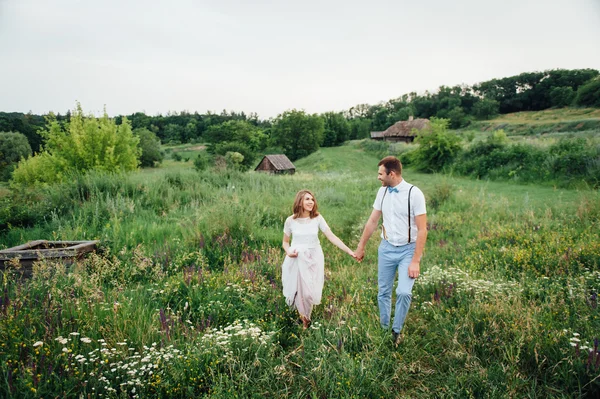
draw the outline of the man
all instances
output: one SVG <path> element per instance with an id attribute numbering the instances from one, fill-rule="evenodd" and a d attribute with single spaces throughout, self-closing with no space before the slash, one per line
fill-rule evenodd
<path id="1" fill-rule="evenodd" d="M 382 186 L 378 191 L 373 207 L 374 208 L 365 226 L 355 254 L 356 259 L 360 261 L 364 258 L 365 247 L 370 237 L 377 228 L 380 217 L 383 213 L 382 239 L 378 252 L 378 300 L 381 326 L 385 329 L 389 328 L 391 313 L 391 303 L 392 291 L 396 273 L 398 271 L 398 285 L 394 319 L 392 327 L 392 333 L 394 344 L 398 343 L 400 332 L 402 328 L 411 303 L 413 283 L 420 273 L 420 262 L 427 237 L 425 198 L 421 190 L 405 181 L 402 177 L 402 165 L 397 158 L 389 156 L 382 159 L 378 164 L 378 178 L 381 182 Z"/>

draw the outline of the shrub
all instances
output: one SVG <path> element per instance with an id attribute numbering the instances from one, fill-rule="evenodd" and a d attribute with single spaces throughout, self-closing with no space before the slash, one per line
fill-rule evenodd
<path id="1" fill-rule="evenodd" d="M 547 160 L 547 166 L 555 175 L 567 178 L 582 177 L 587 174 L 588 168 L 593 160 L 600 157 L 597 148 L 589 145 L 588 140 L 580 137 L 572 139 L 566 138 L 561 140 L 549 147 L 549 157 Z"/>
<path id="2" fill-rule="evenodd" d="M 61 181 L 67 176 L 74 173 L 95 170 L 110 172 L 124 171 L 136 169 L 138 165 L 140 150 L 138 146 L 139 138 L 133 135 L 129 121 L 124 117 L 120 125 L 116 125 L 115 121 L 109 118 L 106 112 L 98 119 L 92 115 L 86 117 L 78 103 L 76 109 L 71 116 L 70 122 L 63 125 L 51 114 L 48 119 L 48 130 L 40 132 L 46 139 L 46 143 L 42 152 L 30 158 L 19 163 L 13 174 L 14 183 L 28 185 Z"/>
<path id="3" fill-rule="evenodd" d="M 182 161 L 182 157 L 179 153 L 175 152 L 172 155 L 172 159 L 175 161 L 179 162 Z"/>
<path id="4" fill-rule="evenodd" d="M 227 153 L 230 152 L 235 153 L 239 153 L 244 158 L 240 161 L 239 166 L 241 170 L 246 170 L 254 166 L 254 162 L 256 155 L 250 148 L 250 147 L 240 142 L 227 142 L 223 143 L 220 143 L 213 146 L 212 150 L 215 154 L 223 156 L 227 159 Z"/>
<path id="5" fill-rule="evenodd" d="M 0 180 L 9 180 L 12 172 L 19 161 L 23 158 L 31 157 L 32 151 L 26 136 L 20 133 L 6 132 L 0 132 Z"/>
<path id="6" fill-rule="evenodd" d="M 207 169 L 209 163 L 207 153 L 206 155 L 203 151 L 202 153 L 198 154 L 197 158 L 194 161 L 194 166 L 197 171 L 202 171 Z"/>
<path id="7" fill-rule="evenodd" d="M 161 143 L 157 136 L 149 130 L 145 128 L 135 129 L 134 133 L 140 138 L 139 146 L 141 151 L 140 162 L 140 166 L 145 167 L 154 167 L 161 163 L 164 158 L 164 154 L 161 150 Z"/>
<path id="8" fill-rule="evenodd" d="M 414 151 L 411 156 L 415 167 L 419 170 L 429 172 L 435 172 L 440 171 L 453 160 L 456 155 L 460 152 L 462 148 L 459 137 L 455 134 L 448 131 L 449 120 L 445 119 L 432 118 L 430 129 L 422 131 L 417 137 L 418 149 Z"/>

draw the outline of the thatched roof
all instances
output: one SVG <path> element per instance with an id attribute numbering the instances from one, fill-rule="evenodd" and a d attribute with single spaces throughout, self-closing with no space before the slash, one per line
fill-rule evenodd
<path id="1" fill-rule="evenodd" d="M 430 124 L 429 120 L 420 118 L 412 120 L 404 121 L 400 121 L 391 126 L 383 132 L 383 137 L 414 137 L 413 129 L 422 130 L 428 128 Z"/>
<path id="2" fill-rule="evenodd" d="M 265 158 L 274 166 L 276 170 L 283 170 L 296 169 L 292 162 L 288 159 L 286 155 L 282 154 L 275 154 L 273 155 L 265 155 L 264 160 Z M 255 170 L 262 164 L 262 159 L 261 161 Z"/>

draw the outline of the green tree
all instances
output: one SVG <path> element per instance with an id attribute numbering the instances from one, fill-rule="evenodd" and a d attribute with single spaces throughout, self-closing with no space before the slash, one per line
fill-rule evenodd
<path id="1" fill-rule="evenodd" d="M 578 106 L 600 107 L 600 78 L 596 78 L 585 84 L 580 87 L 577 91 L 575 102 Z"/>
<path id="2" fill-rule="evenodd" d="M 499 111 L 499 105 L 498 101 L 491 99 L 487 99 L 485 98 L 475 103 L 472 109 L 472 115 L 479 119 L 483 120 L 490 119 L 497 115 Z"/>
<path id="3" fill-rule="evenodd" d="M 166 125 L 164 129 L 164 133 L 165 141 L 172 144 L 179 144 L 184 142 L 184 138 L 185 132 L 184 128 L 174 123 L 171 123 Z"/>
<path id="4" fill-rule="evenodd" d="M 323 146 L 325 147 L 341 145 L 344 142 L 349 139 L 351 130 L 349 123 L 342 113 L 329 112 L 322 115 L 324 122 L 324 137 Z"/>
<path id="5" fill-rule="evenodd" d="M 575 93 L 571 87 L 555 87 L 550 90 L 549 96 L 550 94 L 551 104 L 554 107 L 566 107 L 572 104 L 575 94 Z"/>
<path id="6" fill-rule="evenodd" d="M 117 125 L 114 120 L 110 119 L 105 111 L 101 118 L 97 118 L 92 115 L 85 116 L 79 102 L 68 123 L 60 124 L 52 114 L 48 118 L 48 128 L 40 133 L 46 138 L 46 143 L 40 153 L 19 163 L 13 174 L 14 183 L 23 184 L 50 183 L 56 181 L 62 181 L 69 173 L 96 170 L 108 172 L 126 171 L 136 169 L 139 163 L 140 150 L 138 146 L 139 138 L 133 134 L 129 121 L 124 117 L 121 124 Z"/>
<path id="7" fill-rule="evenodd" d="M 6 132 L 0 132 L 0 180 L 6 181 L 10 179 L 11 174 L 18 162 L 22 159 L 30 157 L 32 153 L 30 145 L 26 136 L 22 133 Z"/>
<path id="8" fill-rule="evenodd" d="M 161 143 L 157 136 L 152 132 L 146 128 L 134 129 L 134 133 L 139 139 L 139 146 L 141 151 L 140 160 L 140 166 L 145 167 L 155 167 L 163 161 L 164 155 L 161 149 Z"/>
<path id="9" fill-rule="evenodd" d="M 280 115 L 275 119 L 272 130 L 272 138 L 275 145 L 283 148 L 284 152 L 292 161 L 304 157 L 317 150 L 322 143 L 324 138 L 324 122 L 322 118 L 317 115 L 311 115 L 307 114 L 303 111 L 293 110 L 289 110 Z"/>
<path id="10" fill-rule="evenodd" d="M 430 128 L 426 130 L 422 130 L 417 137 L 416 141 L 419 145 L 418 149 L 412 153 L 412 163 L 419 171 L 436 172 L 440 171 L 452 161 L 457 154 L 459 154 L 462 148 L 460 138 L 455 134 L 448 131 L 449 122 L 447 119 L 431 118 Z"/>
<path id="11" fill-rule="evenodd" d="M 250 150 L 255 152 L 265 148 L 267 143 L 267 137 L 263 130 L 244 120 L 231 120 L 220 124 L 210 126 L 207 130 L 204 136 L 207 141 L 213 144 L 231 142 L 238 142 L 248 146 Z"/>

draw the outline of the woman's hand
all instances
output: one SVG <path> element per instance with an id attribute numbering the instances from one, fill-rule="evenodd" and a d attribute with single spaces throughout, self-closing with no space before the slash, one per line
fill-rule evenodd
<path id="1" fill-rule="evenodd" d="M 286 250 L 286 253 L 288 257 L 292 258 L 296 258 L 298 255 L 297 249 L 289 249 L 291 250 Z"/>

